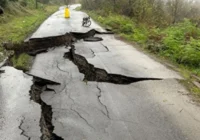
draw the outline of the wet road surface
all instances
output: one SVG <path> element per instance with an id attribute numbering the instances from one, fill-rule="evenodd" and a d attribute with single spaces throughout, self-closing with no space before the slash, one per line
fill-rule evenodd
<path id="1" fill-rule="evenodd" d="M 0 106 L 0 139 L 3 140 L 27 140 L 31 137 L 31 140 L 39 140 L 41 135 L 40 129 L 39 122 L 41 115 L 41 109 L 40 105 L 39 105 L 33 101 L 30 100 L 29 91 L 32 84 L 32 77 L 29 76 L 25 74 L 21 71 L 19 71 L 11 67 L 4 67 L 0 70 L 5 70 L 5 73 L 1 74 L 0 79 L 0 101 L 1 99 Z"/>
<path id="2" fill-rule="evenodd" d="M 102 37 L 104 41 L 96 42 L 86 42 L 80 40 L 74 44 L 75 48 L 63 46 L 50 49 L 47 53 L 42 53 L 37 55 L 29 74 L 61 84 L 43 84 L 46 82 L 35 82 L 34 84 L 41 87 L 41 91 L 37 92 L 42 100 L 40 104 L 35 103 L 30 99 L 28 91 L 30 90 L 33 83 L 31 81 L 32 77 L 24 74 L 22 72 L 9 67 L 3 67 L 7 72 L 2 74 L 0 79 L 1 85 L 1 95 L 4 101 L 9 101 L 1 103 L 1 114 L 7 119 L 1 119 L 0 123 L 1 125 L 0 132 L 3 136 L 3 140 L 6 139 L 10 140 L 15 139 L 40 139 L 39 136 L 49 137 L 42 131 L 41 133 L 39 127 L 41 114 L 50 118 L 53 129 L 51 133 L 56 134 L 58 139 L 71 140 L 170 140 L 199 140 L 200 134 L 200 109 L 191 100 L 187 95 L 188 91 L 177 80 L 182 79 L 179 74 L 167 68 L 163 65 L 140 52 L 132 46 L 119 40 L 115 39 L 114 35 L 106 35 L 103 34 L 94 36 Z M 61 35 L 73 31 L 84 33 L 92 29 L 98 30 L 100 32 L 105 32 L 103 28 L 94 23 L 92 24 L 91 28 L 85 28 L 81 27 L 81 21 L 85 14 L 81 12 L 72 10 L 70 19 L 62 18 L 63 8 L 62 8 L 43 23 L 37 31 L 33 34 L 32 38 L 36 38 Z M 132 78 L 159 78 L 154 80 L 132 81 L 128 84 L 122 82 Z M 17 95 L 18 99 L 24 99 L 24 101 L 14 100 L 12 95 Z M 14 104 L 11 111 L 6 107 L 13 102 Z M 5 114 L 18 114 L 11 117 Z M 116 79 L 120 80 L 118 84 L 114 83 Z M 9 135 L 11 129 L 13 136 Z M 68 58 L 63 56 L 67 54 Z M 28 127 L 21 127 L 24 126 L 31 125 Z M 19 77 L 20 81 L 16 79 Z M 30 121 L 23 121 L 29 119 Z M 31 121 L 33 118 L 35 122 Z"/>

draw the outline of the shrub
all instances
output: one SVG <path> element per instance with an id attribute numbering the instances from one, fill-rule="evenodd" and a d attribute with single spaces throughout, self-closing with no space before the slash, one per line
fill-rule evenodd
<path id="1" fill-rule="evenodd" d="M 5 7 L 7 2 L 6 0 L 0 0 L 0 9 L 2 5 L 2 7 Z"/>
<path id="2" fill-rule="evenodd" d="M 31 58 L 30 56 L 24 53 L 18 56 L 13 56 L 11 60 L 13 64 L 14 67 L 21 70 L 25 71 L 29 70 Z"/>
<path id="3" fill-rule="evenodd" d="M 129 24 L 122 25 L 121 29 L 120 30 L 122 33 L 129 34 L 133 33 L 134 28 L 133 25 L 134 24 L 127 23 Z"/>
<path id="4" fill-rule="evenodd" d="M 20 0 L 20 5 L 24 7 L 28 6 L 27 5 L 27 1 L 26 0 L 22 0 L 21 2 Z"/>
<path id="5" fill-rule="evenodd" d="M 199 69 L 200 65 L 200 28 L 199 28 L 193 23 L 186 19 L 182 22 L 176 24 L 163 29 L 155 28 L 156 27 L 147 28 L 148 26 L 149 25 L 137 24 L 131 19 L 124 16 L 112 14 L 113 13 L 110 13 L 105 16 L 98 16 L 97 20 L 101 23 L 107 26 L 110 26 L 115 32 L 120 33 L 120 35 L 127 39 L 131 41 L 135 41 L 142 44 L 146 44 L 146 48 L 152 52 L 166 57 L 179 64 L 183 64 L 185 66 L 190 67 L 195 69 Z M 97 17 L 97 16 L 94 11 L 92 17 Z"/>
<path id="6" fill-rule="evenodd" d="M 151 52 L 156 54 L 161 52 L 167 49 L 167 47 L 163 44 L 158 43 L 154 42 L 149 42 L 146 46 L 147 49 L 151 51 Z"/>
<path id="7" fill-rule="evenodd" d="M 149 32 L 148 31 L 146 27 L 144 26 L 140 26 L 134 29 L 134 34 L 133 35 L 134 41 L 139 42 L 137 43 L 142 43 L 142 44 L 148 41 Z"/>
<path id="8" fill-rule="evenodd" d="M 168 27 L 168 28 L 164 30 L 164 32 L 166 35 L 166 36 L 163 40 L 163 44 L 167 46 L 167 49 L 161 53 L 165 56 L 167 56 L 169 57 L 176 62 L 180 64 L 184 64 L 184 65 L 192 67 L 196 67 L 196 68 L 200 67 L 200 43 L 198 39 L 200 36 L 200 29 L 195 26 L 196 25 L 192 23 L 188 20 L 183 20 L 185 21 L 177 24 L 172 27 Z"/>

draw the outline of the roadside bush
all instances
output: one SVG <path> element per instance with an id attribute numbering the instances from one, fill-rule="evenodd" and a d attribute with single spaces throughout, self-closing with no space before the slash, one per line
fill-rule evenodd
<path id="1" fill-rule="evenodd" d="M 20 0 L 20 5 L 24 7 L 28 6 L 27 5 L 27 1 L 26 0 L 22 0 L 21 2 Z"/>
<path id="2" fill-rule="evenodd" d="M 146 43 L 148 39 L 149 33 L 147 29 L 147 28 L 144 27 L 144 26 L 140 26 L 134 29 L 134 34 L 133 35 L 134 41 L 139 42 L 137 43 L 142 43 L 142 44 Z"/>
<path id="3" fill-rule="evenodd" d="M 147 46 L 146 44 L 146 49 L 151 50 L 149 51 L 156 54 L 161 52 L 167 49 L 167 47 L 163 44 L 162 44 L 155 42 L 148 42 Z"/>
<path id="4" fill-rule="evenodd" d="M 200 44 L 199 40 L 200 36 L 200 29 L 195 26 L 195 24 L 194 24 L 188 20 L 184 20 L 184 22 L 178 24 L 171 27 L 166 28 L 163 32 L 167 35 L 166 36 L 163 40 L 163 44 L 167 46 L 167 50 L 163 51 L 162 54 L 172 59 L 176 62 L 180 64 L 183 64 L 192 67 L 200 67 Z"/>
<path id="5" fill-rule="evenodd" d="M 13 56 L 11 60 L 13 64 L 14 67 L 21 70 L 25 71 L 29 70 L 31 58 L 30 56 L 24 53 L 18 56 Z"/>
<path id="6" fill-rule="evenodd" d="M 145 48 L 156 54 L 166 57 L 179 64 L 196 69 L 199 69 L 200 65 L 200 28 L 197 27 L 195 23 L 190 22 L 190 20 L 185 19 L 184 21 L 168 27 L 164 28 L 148 27 L 148 25 L 142 24 L 137 24 L 131 19 L 127 17 L 110 13 L 106 16 L 98 16 L 97 17 L 96 12 L 91 12 L 93 13 L 90 13 L 93 18 L 95 18 L 101 23 L 106 26 L 108 26 L 112 28 L 115 32 L 120 34 L 123 37 L 130 41 L 135 41 L 139 43 L 143 44 L 146 46 Z"/>
<path id="7" fill-rule="evenodd" d="M 122 33 L 129 34 L 133 33 L 134 29 L 133 24 L 128 23 L 124 25 L 123 25 L 120 30 L 121 30 Z"/>
<path id="8" fill-rule="evenodd" d="M 97 20 L 103 24 L 110 27 L 116 32 L 121 33 L 125 33 L 129 34 L 133 33 L 134 28 L 134 24 L 132 20 L 127 17 L 123 16 L 115 15 L 110 13 L 109 15 L 102 17 L 104 16 L 98 16 Z"/>
<path id="9" fill-rule="evenodd" d="M 158 42 L 158 43 L 162 42 L 163 39 L 165 35 L 162 33 L 161 34 L 161 30 L 158 28 L 151 28 L 150 30 L 149 28 L 149 33 L 148 40 L 150 40 L 154 42 Z"/>
<path id="10" fill-rule="evenodd" d="M 146 42 L 148 39 L 148 31 L 146 27 L 142 25 L 138 26 L 136 26 L 135 22 L 131 19 L 125 16 L 117 15 L 113 15 L 115 14 L 110 13 L 106 16 L 98 16 L 93 12 L 88 13 L 93 17 L 97 19 L 97 21 L 103 24 L 104 26 L 111 27 L 114 32 L 118 33 L 122 36 L 126 38 L 131 41 L 138 41 L 136 42 L 142 43 Z"/>
<path id="11" fill-rule="evenodd" d="M 185 49 L 182 50 L 180 54 L 179 61 L 180 64 L 189 65 L 187 66 L 195 67 L 199 68 L 200 66 L 200 51 L 196 51 L 190 44 L 186 44 L 188 45 L 184 46 Z"/>
<path id="12" fill-rule="evenodd" d="M 6 0 L 0 0 L 0 9 L 2 5 L 2 7 L 5 7 L 7 2 Z"/>

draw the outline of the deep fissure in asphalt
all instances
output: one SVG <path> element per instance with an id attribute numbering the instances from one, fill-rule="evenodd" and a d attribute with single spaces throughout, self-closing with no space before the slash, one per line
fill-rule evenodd
<path id="1" fill-rule="evenodd" d="M 85 81 L 89 81 L 106 82 L 116 84 L 130 84 L 136 82 L 150 80 L 163 80 L 159 78 L 146 78 L 140 77 L 142 78 L 129 77 L 121 75 L 116 74 L 112 74 L 106 73 L 108 72 L 102 69 L 96 68 L 95 69 L 94 65 L 88 63 L 88 61 L 82 56 L 75 53 L 75 46 L 73 45 L 71 45 L 71 47 L 70 51 L 64 54 L 64 58 L 70 59 L 74 64 L 78 67 L 79 71 L 85 75 L 84 80 Z"/>
<path id="2" fill-rule="evenodd" d="M 50 48 L 53 48 L 57 46 L 66 45 L 66 46 L 70 45 L 78 39 L 83 39 L 87 38 L 92 37 L 97 33 L 101 33 L 93 29 L 85 33 L 75 32 L 67 33 L 63 35 L 55 36 L 40 38 L 32 38 L 25 42 L 15 43 L 9 42 L 5 42 L 1 44 L 6 50 L 11 50 L 15 52 L 15 55 L 18 55 L 22 53 L 26 53 L 30 55 L 35 56 L 40 53 L 45 52 Z"/>
<path id="3" fill-rule="evenodd" d="M 64 56 L 65 58 L 69 59 L 78 67 L 79 71 L 85 75 L 84 79 L 85 81 L 89 81 L 106 82 L 116 84 L 128 84 L 141 81 L 152 80 L 161 80 L 163 79 L 155 78 L 139 78 L 129 77 L 121 75 L 115 74 L 111 74 L 107 73 L 107 71 L 103 69 L 95 68 L 94 65 L 90 64 L 84 57 L 75 53 L 75 46 L 71 44 L 73 43 L 75 38 L 78 39 L 87 38 L 95 35 L 96 31 L 92 30 L 87 33 L 82 33 L 84 34 L 76 33 L 68 34 L 60 36 L 43 38 L 33 39 L 28 42 L 27 42 L 20 44 L 6 44 L 4 47 L 9 50 L 14 50 L 16 55 L 18 55 L 24 52 L 25 52 L 33 56 L 37 55 L 39 53 L 46 52 L 48 48 L 52 48 L 53 47 L 62 45 L 71 46 L 70 52 L 65 53 Z M 35 101 L 36 103 L 40 104 L 41 108 L 41 112 L 40 125 L 42 136 L 39 138 L 42 140 L 64 140 L 64 139 L 58 136 L 54 133 L 53 134 L 54 128 L 52 121 L 53 112 L 51 106 L 46 104 L 41 98 L 41 94 L 43 91 L 52 90 L 47 88 L 47 85 L 58 85 L 60 84 L 53 81 L 52 81 L 40 78 L 33 75 L 30 76 L 33 76 L 33 84 L 31 88 L 30 93 L 31 100 Z M 109 114 L 107 109 L 105 105 L 106 113 L 106 114 L 109 119 Z M 101 95 L 98 95 L 98 99 L 100 102 L 100 99 Z M 4 71 L 0 71 L 0 73 L 2 72 Z"/>
<path id="4" fill-rule="evenodd" d="M 7 50 L 11 50 L 15 52 L 15 55 L 18 55 L 22 53 L 26 53 L 34 56 L 38 54 L 46 51 L 50 48 L 53 48 L 57 46 L 66 45 L 71 45 L 69 44 L 73 42 L 73 37 L 70 33 L 66 33 L 68 34 L 57 36 L 48 37 L 42 38 L 33 38 L 26 42 L 14 43 L 14 44 L 11 42 L 6 42 L 1 45 Z"/>
<path id="5" fill-rule="evenodd" d="M 33 80 L 33 84 L 31 88 L 30 93 L 31 100 L 32 100 L 41 105 L 41 109 L 42 111 L 41 113 L 40 124 L 42 136 L 39 138 L 42 140 L 64 140 L 64 139 L 58 136 L 54 133 L 53 134 L 54 127 L 52 123 L 52 117 L 53 115 L 52 108 L 51 106 L 46 104 L 46 103 L 42 101 L 41 97 L 41 93 L 46 90 L 48 90 L 47 88 L 47 84 L 53 84 L 57 85 L 57 83 L 54 83 L 46 81 L 46 80 L 34 77 Z"/>

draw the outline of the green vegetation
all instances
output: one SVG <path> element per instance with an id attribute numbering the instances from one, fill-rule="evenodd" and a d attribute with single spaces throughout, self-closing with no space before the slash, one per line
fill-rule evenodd
<path id="1" fill-rule="evenodd" d="M 22 54 L 21 54 L 18 56 L 16 56 L 12 57 L 11 62 L 12 62 L 14 67 L 21 70 L 26 71 L 28 71 L 31 65 L 31 60 L 32 60 L 30 56 L 24 53 Z"/>
<path id="2" fill-rule="evenodd" d="M 30 0 L 26 1 L 7 1 L 5 8 L 5 12 L 4 15 L 0 16 L 0 53 L 1 53 L 0 57 L 0 61 L 1 61 L 7 56 L 13 52 L 7 52 L 7 51 L 3 49 L 2 44 L 5 42 L 9 42 L 14 45 L 21 42 L 39 26 L 47 17 L 58 9 L 58 6 L 52 5 L 45 5 L 41 3 L 38 3 L 38 9 L 35 9 L 35 0 Z M 18 56 L 14 56 L 11 60 L 13 64 L 13 66 L 19 69 L 26 71 L 30 66 L 30 62 L 32 58 L 28 55 L 26 54 L 22 54 Z"/>
<path id="3" fill-rule="evenodd" d="M 119 15 L 110 14 L 106 16 L 100 16 L 92 11 L 88 13 L 99 22 L 105 26 L 113 29 L 113 31 L 119 34 L 130 41 L 135 41 L 139 43 L 147 49 L 154 53 L 169 59 L 176 63 L 184 66 L 193 70 L 196 74 L 200 75 L 200 40 L 199 42 L 200 36 L 200 29 L 193 23 L 186 19 L 184 21 L 165 28 L 161 28 L 151 27 L 151 28 L 144 24 L 137 24 L 131 19 L 127 17 Z"/>
<path id="4" fill-rule="evenodd" d="M 114 32 L 118 34 L 122 37 L 129 41 L 133 41 L 138 43 L 144 49 L 150 52 L 155 54 L 159 57 L 174 64 L 178 66 L 179 70 L 186 79 L 188 83 L 191 83 L 192 78 L 191 77 L 192 74 L 200 76 L 200 28 L 198 28 L 196 24 L 191 22 L 190 20 L 186 19 L 181 22 L 168 26 L 160 28 L 142 23 L 137 23 L 136 20 L 130 18 L 126 16 L 110 13 L 106 15 L 101 13 L 103 11 L 87 11 L 91 16 L 101 24 L 107 28 L 112 28 Z M 200 90 L 190 85 L 190 90 L 194 92 L 200 96 Z"/>
<path id="5" fill-rule="evenodd" d="M 199 1 L 187 0 L 165 0 L 167 1 L 159 0 L 123 0 L 119 1 L 113 0 L 103 0 L 99 1 L 89 0 L 82 0 L 82 9 L 87 11 L 93 18 L 103 25 L 107 27 L 111 27 L 114 31 L 116 33 L 127 40 L 136 42 L 140 44 L 146 49 L 160 57 L 170 61 L 184 69 L 190 73 L 200 76 L 200 21 L 199 17 L 200 11 L 199 7 L 200 3 Z"/>
<path id="6" fill-rule="evenodd" d="M 135 19 L 137 23 L 144 23 L 149 25 L 150 26 L 156 26 L 161 27 L 176 23 L 181 21 L 185 18 L 189 18 L 190 19 L 195 20 L 200 24 L 199 18 L 200 10 L 199 5 L 200 7 L 200 1 L 196 0 L 82 0 L 82 8 L 85 10 L 89 10 L 100 11 L 100 15 L 105 16 L 110 13 L 114 13 L 118 15 L 124 15 L 128 17 L 133 18 Z"/>
<path id="7" fill-rule="evenodd" d="M 139 25 L 137 25 L 134 21 L 129 18 L 125 16 L 116 15 L 112 14 L 109 14 L 109 16 L 98 16 L 97 20 L 104 25 L 113 29 L 113 31 L 119 34 L 120 34 L 126 38 L 131 41 L 136 41 L 140 43 L 143 43 L 147 41 L 148 37 L 148 31 L 145 26 L 141 24 Z M 96 17 L 97 16 L 91 15 L 94 17 Z"/>
<path id="8" fill-rule="evenodd" d="M 17 43 L 22 41 L 23 40 L 40 25 L 50 14 L 56 10 L 57 10 L 57 7 L 55 6 L 48 6 L 43 9 L 36 10 L 32 9 L 28 10 L 25 14 L 16 16 L 14 15 L 10 15 L 8 14 L 3 17 L 6 22 L 0 23 L 0 40 L 1 44 L 3 42 L 10 41 L 14 43 Z"/>
<path id="9" fill-rule="evenodd" d="M 163 48 L 163 51 L 160 51 L 161 54 L 170 58 L 174 61 L 178 63 L 178 64 L 182 64 L 186 66 L 196 68 L 200 68 L 200 41 L 199 43 L 200 35 L 200 29 L 198 28 L 192 23 L 188 20 L 185 20 L 185 21 L 174 26 L 169 27 L 163 31 L 165 37 L 163 37 L 162 43 L 164 44 L 165 48 Z"/>

